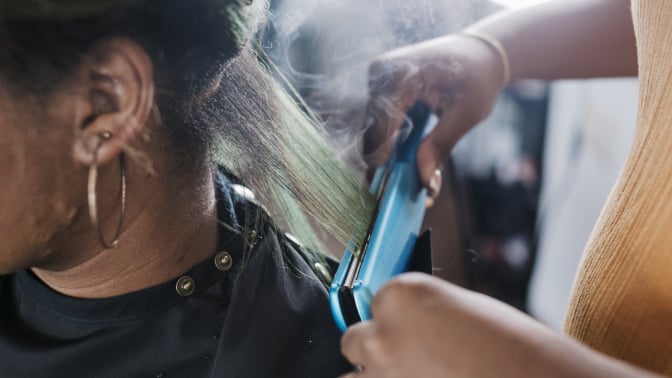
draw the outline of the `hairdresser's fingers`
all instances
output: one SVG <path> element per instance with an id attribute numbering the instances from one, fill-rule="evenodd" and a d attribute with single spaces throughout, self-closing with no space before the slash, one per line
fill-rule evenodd
<path id="1" fill-rule="evenodd" d="M 355 324 L 347 329 L 341 340 L 341 352 L 353 365 L 366 367 L 371 361 L 381 350 L 381 346 L 379 334 L 376 324 L 372 321 L 366 321 Z"/>
<path id="2" fill-rule="evenodd" d="M 370 98 L 367 108 L 366 131 L 364 141 L 364 151 L 367 162 L 372 169 L 385 163 L 388 158 L 393 147 L 396 135 L 406 117 L 406 113 L 421 96 L 423 89 L 422 81 L 418 79 L 417 71 L 411 63 L 407 60 L 389 57 L 381 57 L 372 63 L 369 70 L 369 86 Z"/>
<path id="3" fill-rule="evenodd" d="M 433 177 L 429 180 L 428 193 L 427 197 L 425 201 L 425 207 L 429 208 L 433 207 L 441 191 L 442 186 L 443 182 L 442 173 L 442 169 L 437 168 L 434 172 Z"/>
<path id="4" fill-rule="evenodd" d="M 437 140 L 437 133 L 427 137 L 427 139 L 422 143 L 417 156 L 417 162 L 421 181 L 423 185 L 427 190 L 428 201 L 427 205 L 431 206 L 439 195 L 441 190 L 443 181 L 442 170 L 449 156 L 451 147 L 443 144 Z"/>
<path id="5" fill-rule="evenodd" d="M 389 101 L 388 107 L 391 109 L 387 112 L 377 105 L 369 105 L 367 112 L 368 114 L 363 147 L 365 160 L 370 169 L 370 174 L 378 167 L 384 164 L 389 157 L 394 146 L 399 128 L 394 126 L 404 121 L 402 117 L 404 107 L 403 104 L 394 104 Z M 373 102 L 379 102 L 388 100 L 378 98 L 370 100 Z"/>
<path id="6" fill-rule="evenodd" d="M 453 85 L 443 91 L 430 88 L 426 96 L 426 100 L 432 109 L 439 117 L 439 123 L 435 128 L 425 139 L 420 147 L 417 158 L 421 181 L 428 190 L 430 200 L 436 199 L 439 194 L 441 181 L 440 171 L 449 158 L 454 147 L 460 138 L 486 117 L 490 113 L 499 92 L 484 89 L 474 83 L 470 86 L 459 80 L 454 80 Z"/>
<path id="7" fill-rule="evenodd" d="M 354 370 L 346 374 L 339 377 L 340 378 L 369 378 L 373 376 L 363 367 L 361 366 L 355 366 Z"/>
<path id="8" fill-rule="evenodd" d="M 453 148 L 456 143 L 462 135 L 461 128 L 454 125 L 461 119 L 456 112 L 443 112 L 438 125 L 425 139 L 420 146 L 417 156 L 417 163 L 421 181 L 423 185 L 428 191 L 428 207 L 432 205 L 440 193 L 443 181 L 442 170 L 449 158 Z"/>
<path id="9" fill-rule="evenodd" d="M 364 156 L 370 168 L 375 168 L 384 164 L 388 159 L 396 141 L 398 132 L 406 117 L 406 114 L 416 100 L 417 96 L 409 90 L 402 96 L 397 98 L 393 98 L 385 96 L 377 96 L 372 98 L 368 107 L 368 115 L 366 129 L 364 136 Z"/>

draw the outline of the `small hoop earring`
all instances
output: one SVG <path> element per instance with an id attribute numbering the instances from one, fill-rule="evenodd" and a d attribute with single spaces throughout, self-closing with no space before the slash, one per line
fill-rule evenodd
<path id="1" fill-rule="evenodd" d="M 118 226 L 112 241 L 108 243 L 105 239 L 98 217 L 97 200 L 97 189 L 98 163 L 98 154 L 101 146 L 113 136 L 110 132 L 105 132 L 100 135 L 101 139 L 93 152 L 93 162 L 89 169 L 88 182 L 88 202 L 90 219 L 94 230 L 96 230 L 99 241 L 105 249 L 111 249 L 119 246 L 119 239 L 122 229 L 125 216 L 126 206 L 126 177 L 124 156 L 122 152 L 119 156 L 121 183 L 121 191 L 120 195 L 121 205 L 121 213 L 119 219 Z"/>

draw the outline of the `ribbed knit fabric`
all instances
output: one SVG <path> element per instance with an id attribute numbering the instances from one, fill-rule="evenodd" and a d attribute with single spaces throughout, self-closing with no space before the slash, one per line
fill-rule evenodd
<path id="1" fill-rule="evenodd" d="M 578 275 L 566 322 L 567 334 L 604 353 L 657 372 L 672 375 L 672 0 L 632 0 L 633 16 L 637 38 L 640 76 L 640 96 L 638 124 L 631 152 L 593 233 Z"/>

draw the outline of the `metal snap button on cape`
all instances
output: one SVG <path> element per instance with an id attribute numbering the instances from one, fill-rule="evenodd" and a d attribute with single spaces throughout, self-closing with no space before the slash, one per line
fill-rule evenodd
<path id="1" fill-rule="evenodd" d="M 184 276 L 179 278 L 176 284 L 176 289 L 177 293 L 181 296 L 189 296 L 194 292 L 196 287 L 195 282 L 193 278 L 189 276 Z"/>
<path id="2" fill-rule="evenodd" d="M 233 264 L 233 260 L 230 254 L 226 252 L 222 251 L 224 252 L 221 252 L 216 255 L 214 260 L 216 268 L 221 271 L 226 272 L 230 270 Z"/>

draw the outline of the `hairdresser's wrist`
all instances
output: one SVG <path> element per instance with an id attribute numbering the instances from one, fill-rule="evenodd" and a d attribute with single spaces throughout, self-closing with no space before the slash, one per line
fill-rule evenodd
<path id="1" fill-rule="evenodd" d="M 506 84 L 527 77 L 526 72 L 525 59 L 520 59 L 521 53 L 521 49 L 517 42 L 521 39 L 516 35 L 516 28 L 510 27 L 504 23 L 510 12 L 505 11 L 484 19 L 464 29 L 462 33 L 466 35 L 483 36 L 482 41 L 490 45 L 491 49 L 495 50 L 498 53 L 500 64 L 505 67 L 500 69 L 507 70 Z"/>
<path id="2" fill-rule="evenodd" d="M 478 41 L 488 47 L 491 52 L 495 55 L 494 60 L 499 67 L 500 77 L 499 84 L 500 90 L 504 88 L 509 84 L 511 77 L 511 68 L 509 56 L 506 50 L 499 40 L 485 33 L 476 30 L 466 29 L 459 33 L 459 35 Z"/>
<path id="3" fill-rule="evenodd" d="M 539 79 L 546 80 L 628 76 L 637 74 L 637 53 L 629 0 L 573 0 L 569 1 L 545 1 L 528 7 L 500 12 L 484 19 L 469 27 L 469 29 L 488 35 L 500 43 L 510 59 L 511 80 L 528 79 Z"/>

